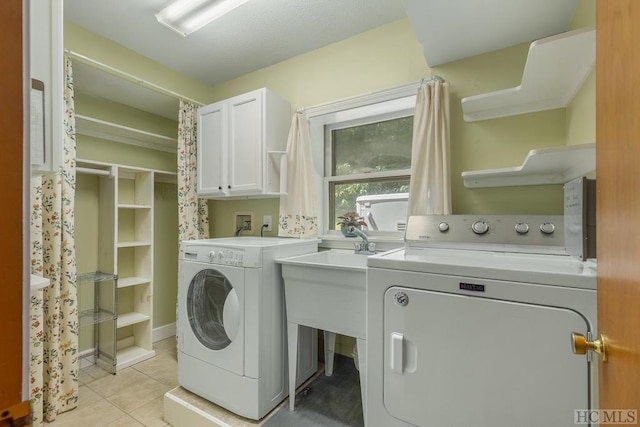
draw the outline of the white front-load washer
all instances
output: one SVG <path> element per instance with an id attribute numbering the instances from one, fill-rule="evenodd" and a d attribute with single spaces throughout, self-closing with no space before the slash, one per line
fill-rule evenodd
<path id="1" fill-rule="evenodd" d="M 577 416 L 597 407 L 597 366 L 587 356 L 572 354 L 571 333 L 587 335 L 596 331 L 596 260 L 582 261 L 567 255 L 562 246 L 562 217 L 512 216 L 478 216 L 410 217 L 408 224 L 405 248 L 369 257 L 367 275 L 367 424 L 372 427 L 439 426 L 512 427 L 573 426 Z M 542 224 L 547 232 L 555 227 L 556 235 L 539 231 Z"/>
<path id="2" fill-rule="evenodd" d="M 284 294 L 280 268 L 273 259 L 317 251 L 317 241 L 282 238 L 261 238 L 242 237 L 183 241 L 180 246 L 178 297 L 178 381 L 182 387 L 241 416 L 259 420 L 288 395 L 288 375 Z M 317 371 L 317 355 L 315 330 L 303 333 L 299 347 L 302 357 L 298 359 L 298 386 Z"/>

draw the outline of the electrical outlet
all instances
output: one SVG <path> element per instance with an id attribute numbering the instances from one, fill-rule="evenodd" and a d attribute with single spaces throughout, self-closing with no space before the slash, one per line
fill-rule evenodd
<path id="1" fill-rule="evenodd" d="M 270 215 L 264 215 L 262 224 L 267 226 L 262 229 L 265 231 L 272 231 L 272 216 Z"/>

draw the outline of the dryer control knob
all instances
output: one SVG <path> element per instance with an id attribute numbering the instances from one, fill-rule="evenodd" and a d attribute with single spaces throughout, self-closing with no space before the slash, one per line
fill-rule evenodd
<path id="1" fill-rule="evenodd" d="M 540 225 L 540 231 L 544 234 L 549 235 L 554 233 L 555 229 L 554 223 L 546 222 Z"/>
<path id="2" fill-rule="evenodd" d="M 489 229 L 489 225 L 484 221 L 480 220 L 474 222 L 471 227 L 473 232 L 476 234 L 481 235 L 487 233 Z"/>
<path id="3" fill-rule="evenodd" d="M 215 258 L 216 254 L 216 252 L 214 251 L 210 251 L 208 254 L 209 259 L 212 260 Z"/>
<path id="4" fill-rule="evenodd" d="M 529 229 L 529 225 L 526 223 L 520 222 L 515 225 L 515 229 L 517 233 L 523 235 L 528 233 Z"/>
<path id="5" fill-rule="evenodd" d="M 448 223 L 443 221 L 438 224 L 438 228 L 440 232 L 445 232 L 449 230 L 449 225 Z"/>

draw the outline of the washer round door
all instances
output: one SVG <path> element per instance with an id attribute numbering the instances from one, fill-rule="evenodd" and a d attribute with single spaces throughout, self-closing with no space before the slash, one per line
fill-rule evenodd
<path id="1" fill-rule="evenodd" d="M 179 347 L 181 351 L 208 363 L 238 374 L 243 375 L 244 332 L 244 309 L 242 305 L 244 288 L 244 274 L 242 268 L 232 267 L 213 268 L 199 264 L 185 263 L 179 291 L 179 324 L 181 329 L 178 333 L 180 337 Z"/>
<path id="2" fill-rule="evenodd" d="M 221 350 L 229 346 L 236 337 L 240 321 L 240 310 L 237 292 L 225 275 L 216 270 L 206 269 L 197 273 L 190 283 L 187 298 L 188 321 L 194 334 L 201 344 L 212 350 Z"/>

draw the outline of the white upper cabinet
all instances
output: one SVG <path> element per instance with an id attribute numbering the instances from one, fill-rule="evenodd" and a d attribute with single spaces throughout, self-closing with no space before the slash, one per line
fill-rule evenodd
<path id="1" fill-rule="evenodd" d="M 291 111 L 289 102 L 281 98 L 265 88 L 244 94 L 202 107 L 198 111 L 198 177 L 197 190 L 199 196 L 209 198 L 246 197 L 261 197 L 278 196 L 287 190 L 281 186 L 281 176 L 287 173 L 281 166 L 288 135 Z"/>

